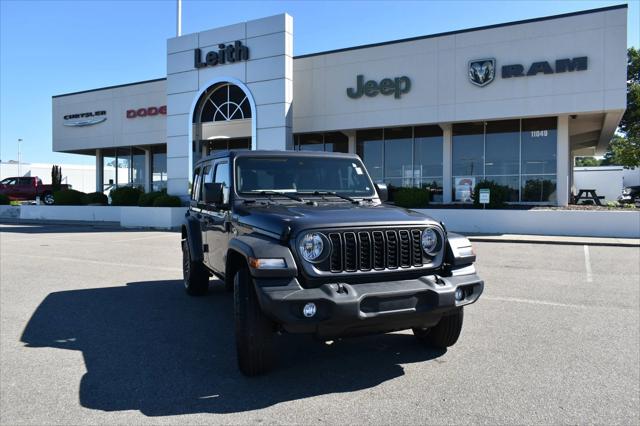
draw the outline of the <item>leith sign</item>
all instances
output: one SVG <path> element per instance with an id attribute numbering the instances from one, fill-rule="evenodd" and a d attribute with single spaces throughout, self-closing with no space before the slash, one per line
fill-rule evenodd
<path id="1" fill-rule="evenodd" d="M 247 61 L 249 58 L 249 51 L 248 47 L 243 45 L 240 41 L 236 41 L 232 44 L 218 44 L 218 50 L 212 50 L 203 55 L 202 51 L 198 48 L 194 50 L 194 67 L 199 68 L 243 61 Z"/>

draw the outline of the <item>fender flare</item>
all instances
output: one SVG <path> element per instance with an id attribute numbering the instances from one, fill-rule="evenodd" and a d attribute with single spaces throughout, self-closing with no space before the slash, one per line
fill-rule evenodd
<path id="1" fill-rule="evenodd" d="M 446 262 L 453 266 L 472 265 L 476 260 L 476 256 L 471 243 L 469 239 L 461 235 L 450 232 L 447 233 L 447 244 L 445 256 Z"/>
<path id="2" fill-rule="evenodd" d="M 183 238 L 186 237 L 190 252 L 193 261 L 200 262 L 204 260 L 202 237 L 199 221 L 187 214 L 182 226 Z"/>
<path id="3" fill-rule="evenodd" d="M 249 267 L 250 273 L 253 277 L 260 278 L 291 278 L 297 276 L 297 265 L 290 248 L 277 240 L 253 234 L 247 234 L 232 238 L 229 242 L 227 257 L 227 266 L 233 257 L 232 253 L 236 253 L 243 257 L 246 263 Z M 263 258 L 278 258 L 285 260 L 285 267 L 278 269 L 257 269 L 251 266 L 250 258 L 258 259 Z"/>

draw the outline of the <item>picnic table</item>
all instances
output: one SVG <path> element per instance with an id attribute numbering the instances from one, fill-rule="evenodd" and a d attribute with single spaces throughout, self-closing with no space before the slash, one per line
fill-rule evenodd
<path id="1" fill-rule="evenodd" d="M 598 196 L 595 189 L 579 189 L 577 194 L 574 199 L 574 204 L 578 204 L 582 201 L 586 201 L 590 200 L 596 205 L 601 206 L 602 204 L 600 200 L 606 198 L 603 196 Z"/>

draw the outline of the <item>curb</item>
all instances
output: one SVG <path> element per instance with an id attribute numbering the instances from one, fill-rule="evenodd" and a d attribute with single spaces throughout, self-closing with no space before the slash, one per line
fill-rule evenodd
<path id="1" fill-rule="evenodd" d="M 563 237 L 555 238 L 552 236 L 541 236 L 538 238 L 533 238 L 525 236 L 516 238 L 510 237 L 499 237 L 477 236 L 468 235 L 467 237 L 470 241 L 477 242 L 508 243 L 544 244 L 553 245 L 576 245 L 599 246 L 626 247 L 640 247 L 640 241 L 632 239 L 626 239 L 614 238 L 598 240 L 585 239 L 581 241 L 580 237 L 570 237 L 576 239 L 558 239 Z"/>

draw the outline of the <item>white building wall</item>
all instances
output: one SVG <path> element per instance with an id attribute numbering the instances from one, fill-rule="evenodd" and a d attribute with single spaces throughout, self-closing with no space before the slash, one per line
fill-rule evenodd
<path id="1" fill-rule="evenodd" d="M 623 111 L 626 106 L 626 9 L 612 10 L 435 37 L 294 59 L 294 132 L 306 132 L 375 127 L 572 114 L 587 112 Z M 351 99 L 346 94 L 346 89 L 354 86 L 358 74 L 378 82 L 382 79 L 406 76 L 412 80 L 411 90 L 397 99 L 391 95 Z M 556 59 L 588 56 L 588 70 L 511 78 L 501 78 L 501 66 L 511 64 L 523 64 L 526 71 L 533 62 L 548 61 L 553 67 Z M 496 58 L 496 76 L 493 82 L 483 87 L 470 84 L 468 76 L 468 61 L 484 58 Z"/>
<path id="2" fill-rule="evenodd" d="M 149 82 L 56 97 L 52 101 L 52 117 L 53 151 L 64 152 L 102 148 L 159 144 L 164 143 L 166 139 L 166 117 L 162 114 L 143 117 L 127 118 L 127 110 L 152 107 L 160 107 L 166 105 L 166 80 Z M 81 127 L 73 127 L 65 126 L 65 115 L 106 110 L 106 121 L 93 125 Z"/>

